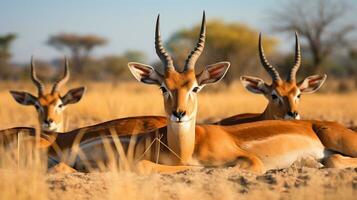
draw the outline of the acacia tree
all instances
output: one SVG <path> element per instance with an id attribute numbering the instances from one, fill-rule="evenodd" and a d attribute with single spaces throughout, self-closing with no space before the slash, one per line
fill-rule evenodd
<path id="1" fill-rule="evenodd" d="M 104 45 L 108 42 L 107 41 L 106 39 L 95 35 L 82 35 L 63 33 L 61 33 L 50 37 L 47 43 L 57 49 L 60 50 L 68 49 L 71 53 L 72 59 L 74 62 L 74 67 L 78 73 L 82 72 L 83 70 L 83 66 L 85 61 L 88 60 L 90 53 L 95 47 Z"/>
<path id="2" fill-rule="evenodd" d="M 227 23 L 217 20 L 211 20 L 207 24 L 207 29 L 205 49 L 198 61 L 197 66 L 198 70 L 201 70 L 203 66 L 214 63 L 218 61 L 227 61 L 231 62 L 231 67 L 227 74 L 223 80 L 228 84 L 239 77 L 243 72 L 261 70 L 260 64 L 258 60 L 258 38 L 259 32 L 246 25 L 238 23 Z M 177 66 L 182 66 L 186 58 L 196 43 L 197 41 L 200 25 L 200 24 L 190 29 L 181 30 L 173 34 L 167 43 L 168 49 L 171 51 Z M 266 35 L 264 37 L 264 47 L 266 54 L 271 54 L 275 49 L 277 42 L 278 41 Z"/>
<path id="3" fill-rule="evenodd" d="M 335 50 L 349 45 L 347 35 L 355 28 L 352 23 L 348 23 L 345 16 L 348 11 L 346 1 L 338 0 L 317 0 L 311 1 L 290 0 L 282 2 L 280 7 L 272 12 L 273 27 L 274 31 L 291 32 L 297 31 L 301 37 L 305 38 L 312 56 L 312 59 L 315 73 L 322 71 L 322 65 L 326 58 L 332 54 Z"/>

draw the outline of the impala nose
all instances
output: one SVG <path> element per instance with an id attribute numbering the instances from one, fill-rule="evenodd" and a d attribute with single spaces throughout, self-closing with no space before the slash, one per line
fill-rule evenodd
<path id="1" fill-rule="evenodd" d="M 186 112 L 184 111 L 173 111 L 172 115 L 173 113 L 173 117 L 174 116 L 180 120 L 182 118 L 186 115 Z"/>
<path id="2" fill-rule="evenodd" d="M 289 114 L 287 115 L 295 119 L 296 117 L 297 119 L 298 114 L 299 116 L 298 112 L 294 111 L 292 111 L 294 112 L 290 111 L 286 114 Z"/>
<path id="3" fill-rule="evenodd" d="M 49 125 L 54 122 L 53 119 L 46 119 L 44 122 Z"/>

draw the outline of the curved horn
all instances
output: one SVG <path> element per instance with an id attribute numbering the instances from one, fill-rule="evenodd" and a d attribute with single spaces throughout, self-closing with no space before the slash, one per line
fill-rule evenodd
<path id="1" fill-rule="evenodd" d="M 291 81 L 295 81 L 296 79 L 296 74 L 299 69 L 301 65 L 301 52 L 300 47 L 299 40 L 297 32 L 295 32 L 295 61 L 294 65 L 291 69 L 290 71 L 290 75 L 288 80 Z"/>
<path id="2" fill-rule="evenodd" d="M 44 87 L 43 83 L 39 80 L 36 74 L 34 59 L 33 55 L 31 58 L 31 78 L 36 87 L 37 87 L 38 91 L 38 95 L 41 96 L 44 94 Z"/>
<path id="3" fill-rule="evenodd" d="M 65 58 L 65 63 L 64 76 L 54 84 L 51 92 L 52 94 L 59 91 L 60 88 L 68 81 L 70 76 L 69 69 L 68 61 L 66 57 Z"/>
<path id="4" fill-rule="evenodd" d="M 158 15 L 156 23 L 155 38 L 155 46 L 156 52 L 160 59 L 163 63 L 164 64 L 164 68 L 165 70 L 170 69 L 174 69 L 173 64 L 172 58 L 169 55 L 164 48 L 162 44 L 162 42 L 160 32 L 160 15 Z"/>
<path id="5" fill-rule="evenodd" d="M 270 75 L 272 77 L 273 81 L 276 81 L 281 80 L 280 76 L 278 72 L 267 60 L 265 56 L 263 48 L 261 39 L 262 37 L 262 33 L 260 33 L 259 36 L 259 55 L 261 63 L 265 69 Z"/>
<path id="6" fill-rule="evenodd" d="M 186 60 L 186 64 L 185 65 L 184 70 L 193 69 L 194 69 L 196 61 L 197 61 L 202 52 L 204 48 L 205 43 L 206 31 L 206 24 L 205 15 L 205 11 L 203 11 L 203 15 L 201 27 L 200 32 L 199 39 L 194 49 L 190 54 Z"/>

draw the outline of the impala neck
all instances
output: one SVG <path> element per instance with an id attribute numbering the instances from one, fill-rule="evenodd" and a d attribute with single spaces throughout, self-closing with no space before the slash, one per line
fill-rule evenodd
<path id="1" fill-rule="evenodd" d="M 168 145 L 170 149 L 176 153 L 179 158 L 177 159 L 180 164 L 187 164 L 192 160 L 193 152 L 194 154 L 195 142 L 195 129 L 196 119 L 195 117 L 190 120 L 190 121 L 178 123 L 171 121 L 168 117 L 167 131 Z"/>
<path id="2" fill-rule="evenodd" d="M 270 103 L 269 103 L 262 114 L 260 116 L 260 120 L 271 120 L 280 119 L 278 118 L 280 117 L 275 115 L 273 110 L 271 108 Z"/>
<path id="3" fill-rule="evenodd" d="M 58 125 L 56 129 L 53 131 L 58 132 L 64 132 L 64 127 L 63 118 L 62 120 Z"/>

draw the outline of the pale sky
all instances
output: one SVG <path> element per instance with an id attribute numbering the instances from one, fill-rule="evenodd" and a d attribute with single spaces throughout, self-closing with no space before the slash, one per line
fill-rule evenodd
<path id="1" fill-rule="evenodd" d="M 293 45 L 290 37 L 271 32 L 269 28 L 268 12 L 279 4 L 280 0 L 251 0 L 247 1 L 239 0 L 194 0 L 190 1 L 178 0 L 95 0 L 80 0 L 66 1 L 44 0 L 1 0 L 0 5 L 0 34 L 12 32 L 17 33 L 18 37 L 12 46 L 13 62 L 29 62 L 31 54 L 40 59 L 52 59 L 65 55 L 46 44 L 47 39 L 52 35 L 62 32 L 88 34 L 96 34 L 106 38 L 109 42 L 106 46 L 100 47 L 93 52 L 93 56 L 120 54 L 127 50 L 140 50 L 146 53 L 150 60 L 156 58 L 154 50 L 154 27 L 157 14 L 161 13 L 161 33 L 165 41 L 172 33 L 183 28 L 188 28 L 195 24 L 200 23 L 203 9 L 206 11 L 207 20 L 218 18 L 229 22 L 236 21 L 246 23 L 260 31 L 279 37 Z"/>

